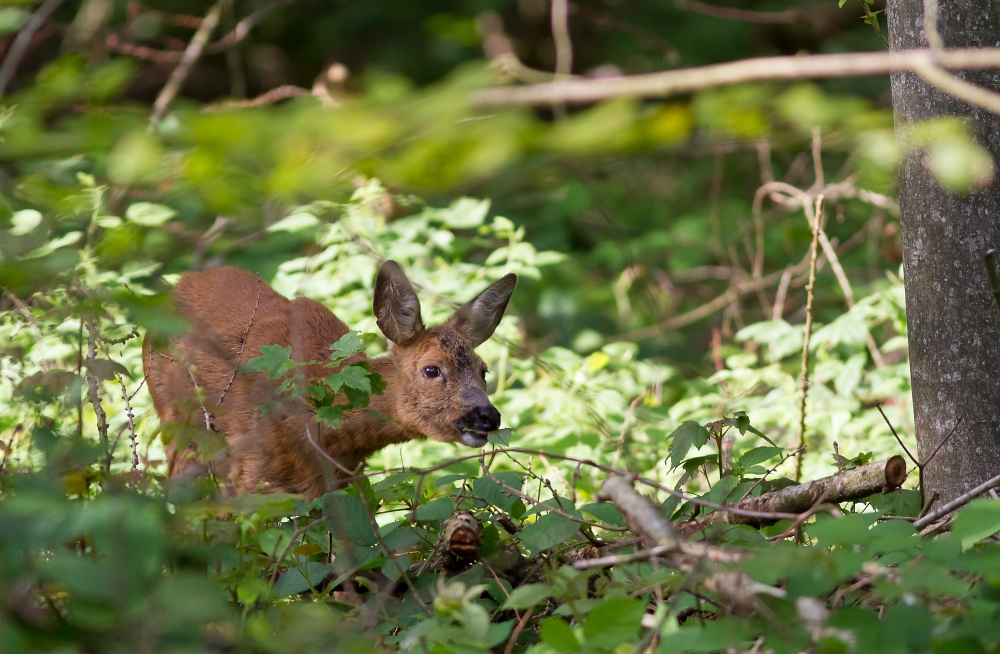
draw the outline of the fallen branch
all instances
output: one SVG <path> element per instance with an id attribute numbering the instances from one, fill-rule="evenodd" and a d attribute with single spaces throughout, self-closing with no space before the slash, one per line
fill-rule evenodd
<path id="1" fill-rule="evenodd" d="M 895 72 L 925 72 L 936 67 L 951 69 L 984 69 L 1000 67 L 1000 48 L 970 48 L 945 50 L 917 49 L 900 51 L 751 58 L 741 61 L 631 76 L 562 80 L 520 87 L 505 87 L 482 90 L 473 94 L 472 103 L 480 107 L 549 105 L 555 103 L 589 103 L 617 97 L 666 97 L 731 84 L 754 81 L 834 78 L 883 75 Z"/>
<path id="2" fill-rule="evenodd" d="M 573 565 L 577 569 L 607 567 L 644 558 L 661 557 L 665 563 L 685 573 L 701 571 L 706 563 L 736 563 L 745 557 L 744 553 L 701 542 L 689 542 L 679 537 L 669 522 L 650 499 L 639 494 L 633 487 L 634 476 L 612 475 L 606 480 L 597 496 L 599 500 L 612 502 L 623 514 L 630 529 L 644 540 L 650 548 L 642 552 L 575 561 Z M 758 606 L 757 594 L 785 597 L 785 591 L 753 580 L 741 572 L 709 570 L 707 575 L 701 581 L 704 586 L 738 607 L 751 610 Z"/>
<path id="3" fill-rule="evenodd" d="M 749 497 L 735 504 L 734 508 L 758 512 L 774 512 L 801 513 L 807 511 L 816 504 L 826 494 L 826 501 L 833 504 L 862 499 L 877 493 L 883 493 L 898 489 L 906 479 L 906 463 L 904 457 L 896 455 L 886 460 L 872 463 L 806 483 L 791 486 L 756 497 Z M 690 535 L 713 525 L 727 525 L 746 524 L 760 527 L 770 522 L 730 512 L 717 511 L 701 519 L 675 526 L 683 535 Z M 995 485 L 1000 485 L 1000 477 L 996 477 Z"/>

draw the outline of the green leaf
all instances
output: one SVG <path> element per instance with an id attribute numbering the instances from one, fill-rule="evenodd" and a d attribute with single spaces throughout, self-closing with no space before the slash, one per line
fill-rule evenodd
<path id="1" fill-rule="evenodd" d="M 35 210 L 28 209 L 14 212 L 11 218 L 12 228 L 9 230 L 12 235 L 24 235 L 32 232 L 42 222 L 42 214 Z M 4 10 L 0 10 L 0 16 L 2 16 Z"/>
<path id="2" fill-rule="evenodd" d="M 439 498 L 419 507 L 416 512 L 416 520 L 424 522 L 438 520 L 444 520 L 451 516 L 455 508 L 455 501 L 449 498 Z"/>
<path id="3" fill-rule="evenodd" d="M 343 387 L 349 387 L 370 394 L 372 390 L 371 384 L 369 378 L 369 371 L 358 365 L 349 365 L 344 367 L 339 371 L 325 378 L 330 389 L 335 392 L 339 390 Z"/>
<path id="4" fill-rule="evenodd" d="M 356 495 L 348 495 L 342 491 L 330 492 L 323 497 L 323 512 L 330 530 L 337 538 L 341 538 L 360 545 L 373 546 L 379 541 L 372 527 L 369 515 L 363 504 L 364 500 Z"/>
<path id="5" fill-rule="evenodd" d="M 337 341 L 330 346 L 331 353 L 330 358 L 333 363 L 338 363 L 342 360 L 359 353 L 364 350 L 364 346 L 362 342 L 360 333 L 356 331 L 348 331 Z"/>
<path id="6" fill-rule="evenodd" d="M 325 425 L 331 429 L 339 429 L 344 426 L 344 407 L 341 405 L 333 406 L 322 406 L 316 410 L 316 418 L 321 424 Z"/>
<path id="7" fill-rule="evenodd" d="M 596 518 L 600 521 L 618 527 L 625 527 L 625 522 L 624 517 L 621 512 L 614 504 L 607 502 L 587 504 L 579 508 L 580 512 L 587 513 Z"/>
<path id="8" fill-rule="evenodd" d="M 509 445 L 514 430 L 509 428 L 505 428 L 503 429 L 495 430 L 488 433 L 487 438 L 490 443 L 504 447 Z"/>
<path id="9" fill-rule="evenodd" d="M 960 540 L 962 549 L 966 550 L 970 548 L 976 543 L 1000 530 L 1000 501 L 989 499 L 978 499 L 973 501 L 956 516 L 950 527 L 952 535 Z"/>
<path id="10" fill-rule="evenodd" d="M 455 474 L 445 475 L 434 481 L 434 487 L 439 488 L 442 486 L 466 479 L 469 477 L 469 473 L 463 473 L 459 474 Z"/>
<path id="11" fill-rule="evenodd" d="M 538 604 L 553 594 L 553 589 L 549 586 L 545 584 L 525 584 L 511 591 L 510 595 L 501 607 L 502 610 L 511 609 L 526 609 Z"/>
<path id="12" fill-rule="evenodd" d="M 739 482 L 738 478 L 733 475 L 726 475 L 713 485 L 710 491 L 705 495 L 705 499 L 720 504 L 724 503 L 729 495 Z"/>
<path id="13" fill-rule="evenodd" d="M 153 227 L 161 225 L 178 214 L 175 210 L 167 206 L 145 202 L 138 202 L 130 205 L 126 211 L 126 219 L 137 224 L 148 227 Z"/>
<path id="14" fill-rule="evenodd" d="M 285 217 L 268 227 L 266 231 L 271 232 L 283 231 L 290 232 L 295 232 L 307 229 L 315 226 L 319 224 L 319 219 L 315 216 L 311 214 L 303 212 L 298 212 Z"/>
<path id="15" fill-rule="evenodd" d="M 549 513 L 523 528 L 520 534 L 521 542 L 535 555 L 544 550 L 549 549 L 563 543 L 572 537 L 578 532 L 580 525 L 576 522 L 554 513 Z"/>
<path id="16" fill-rule="evenodd" d="M 243 368 L 244 372 L 268 372 L 270 380 L 274 381 L 282 377 L 297 366 L 290 359 L 292 350 L 291 346 L 283 347 L 274 343 L 274 345 L 260 345 L 260 355 L 249 360 Z"/>
<path id="17" fill-rule="evenodd" d="M 107 359 L 99 359 L 85 359 L 85 365 L 92 375 L 98 379 L 103 381 L 114 380 L 116 373 L 131 378 L 130 372 L 121 363 Z"/>
<path id="18" fill-rule="evenodd" d="M 579 648 L 580 644 L 571 627 L 562 618 L 550 617 L 541 620 L 539 633 L 543 642 L 558 651 L 567 653 L 576 651 Z"/>
<path id="19" fill-rule="evenodd" d="M 473 492 L 475 497 L 509 512 L 519 497 L 506 491 L 490 477 L 481 477 L 473 480 Z M 494 476 L 507 486 L 520 490 L 523 484 L 524 474 L 519 472 L 509 472 L 494 472 Z"/>
<path id="20" fill-rule="evenodd" d="M 307 591 L 313 588 L 318 590 L 325 577 L 335 572 L 333 566 L 316 562 L 310 562 L 304 566 L 306 572 L 306 576 L 297 568 L 290 569 L 281 576 L 275 585 L 274 592 L 276 597 L 281 598 Z"/>
<path id="21" fill-rule="evenodd" d="M 709 436 L 707 429 L 695 421 L 687 421 L 682 424 L 667 437 L 671 440 L 669 451 L 672 469 L 678 467 L 685 457 L 692 446 L 701 447 L 706 443 Z"/>
<path id="22" fill-rule="evenodd" d="M 783 450 L 781 447 L 775 447 L 763 446 L 749 450 L 740 457 L 737 462 L 740 467 L 745 470 L 753 466 L 767 461 L 780 455 Z"/>
<path id="23" fill-rule="evenodd" d="M 400 471 L 392 474 L 373 484 L 372 488 L 374 492 L 378 492 L 389 489 L 403 483 L 415 474 L 411 471 Z"/>
<path id="24" fill-rule="evenodd" d="M 636 599 L 622 598 L 612 598 L 604 601 L 597 605 L 587 616 L 583 623 L 583 628 L 588 646 L 605 647 L 614 647 L 619 644 L 633 640 L 639 631 L 641 620 L 646 611 L 645 602 Z"/>

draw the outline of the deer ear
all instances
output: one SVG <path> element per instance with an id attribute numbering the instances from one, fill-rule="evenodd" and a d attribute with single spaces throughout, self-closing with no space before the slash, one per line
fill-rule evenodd
<path id="1" fill-rule="evenodd" d="M 456 312 L 449 321 L 471 341 L 474 347 L 479 345 L 491 337 L 502 318 L 516 284 L 516 275 L 510 273 L 493 284 Z"/>
<path id="2" fill-rule="evenodd" d="M 387 338 L 394 343 L 405 346 L 412 342 L 425 330 L 421 317 L 419 300 L 411 284 L 397 263 L 388 259 L 382 265 L 376 278 L 373 305 L 378 327 Z"/>

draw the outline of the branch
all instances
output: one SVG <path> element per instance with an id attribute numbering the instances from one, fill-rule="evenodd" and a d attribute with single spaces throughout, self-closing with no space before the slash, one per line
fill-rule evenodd
<path id="1" fill-rule="evenodd" d="M 623 514 L 629 527 L 648 544 L 653 545 L 644 555 L 626 554 L 577 561 L 573 564 L 576 569 L 599 567 L 595 562 L 600 561 L 602 567 L 654 556 L 663 556 L 667 564 L 687 574 L 703 568 L 705 562 L 734 563 L 746 558 L 744 554 L 702 542 L 690 542 L 679 538 L 670 524 L 650 500 L 636 492 L 632 485 L 634 476 L 612 475 L 606 480 L 597 496 L 599 500 L 613 502 Z M 766 594 L 778 597 L 785 597 L 784 590 L 756 582 L 741 572 L 710 572 L 702 581 L 705 587 L 737 605 L 752 608 L 758 604 L 757 594 Z"/>
<path id="2" fill-rule="evenodd" d="M 221 14 L 222 0 L 214 4 L 205 17 L 181 58 L 180 62 L 172 72 L 166 84 L 155 101 L 149 127 L 147 131 L 151 132 L 162 119 L 173 99 L 180 90 L 195 62 L 199 59 L 212 32 L 218 24 Z"/>
<path id="3" fill-rule="evenodd" d="M 799 513 L 810 510 L 825 493 L 827 502 L 834 504 L 861 499 L 880 492 L 887 492 L 898 489 L 906 479 L 906 460 L 901 456 L 896 455 L 886 460 L 872 463 L 827 477 L 763 494 L 758 497 L 747 498 L 735 504 L 734 508 L 760 512 L 776 512 Z M 724 525 L 747 524 L 762 527 L 764 521 L 733 513 L 717 511 L 707 517 L 677 526 L 682 534 L 689 535 L 714 524 Z M 1000 476 L 996 481 L 1000 485 Z"/>
<path id="4" fill-rule="evenodd" d="M 796 441 L 794 445 L 794 449 L 800 449 L 805 447 L 806 407 L 808 384 L 810 342 L 813 316 L 814 289 L 815 285 L 819 235 L 821 226 L 823 196 L 819 195 L 817 199 L 812 218 L 812 239 L 810 253 L 809 279 L 806 286 L 807 298 L 805 309 L 805 320 L 803 345 L 801 357 L 801 368 L 799 398 L 799 421 Z M 802 455 L 794 460 L 794 481 L 799 482 L 801 478 L 801 467 Z"/>
<path id="5" fill-rule="evenodd" d="M 12 79 L 20 62 L 34 35 L 63 2 L 63 0 L 47 0 L 28 19 L 14 40 L 0 68 L 0 99 L 2 99 L 7 86 Z"/>
<path id="6" fill-rule="evenodd" d="M 967 504 L 975 498 L 1000 485 L 1000 474 L 991 478 L 962 495 L 943 505 L 934 511 L 915 521 L 913 526 L 917 529 L 921 529 L 957 509 Z"/>
<path id="7" fill-rule="evenodd" d="M 607 78 L 566 80 L 528 86 L 485 89 L 472 94 L 473 104 L 480 107 L 512 105 L 528 106 L 558 103 L 588 103 L 618 97 L 666 97 L 731 84 L 754 81 L 874 76 L 898 72 L 919 72 L 936 66 L 948 69 L 983 69 L 1000 67 L 1000 48 L 946 49 L 935 53 L 929 49 L 915 49 L 902 51 L 769 57 L 755 58 L 720 64 L 639 75 Z"/>

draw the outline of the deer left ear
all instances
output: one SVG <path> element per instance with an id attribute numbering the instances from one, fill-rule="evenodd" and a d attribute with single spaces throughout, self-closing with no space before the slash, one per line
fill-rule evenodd
<path id="1" fill-rule="evenodd" d="M 511 272 L 493 284 L 468 303 L 456 311 L 449 322 L 467 337 L 475 347 L 486 341 L 492 336 L 504 313 L 516 284 L 516 276 Z"/>

